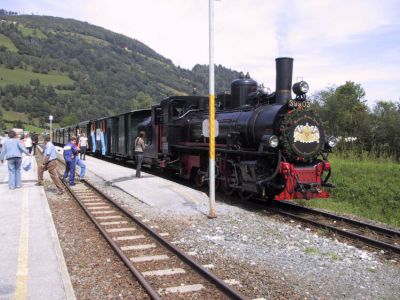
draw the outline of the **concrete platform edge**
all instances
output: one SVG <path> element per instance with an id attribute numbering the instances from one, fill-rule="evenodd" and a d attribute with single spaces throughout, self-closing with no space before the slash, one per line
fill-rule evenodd
<path id="1" fill-rule="evenodd" d="M 49 229 L 57 258 L 58 264 L 58 269 L 62 280 L 66 298 L 68 300 L 76 300 L 76 298 L 72 284 L 70 278 L 63 253 L 55 226 L 51 211 L 49 206 L 47 197 L 43 187 L 41 189 L 41 193 L 43 197 L 46 201 L 45 202 L 45 212 L 47 220 L 47 224 L 49 224 Z"/>

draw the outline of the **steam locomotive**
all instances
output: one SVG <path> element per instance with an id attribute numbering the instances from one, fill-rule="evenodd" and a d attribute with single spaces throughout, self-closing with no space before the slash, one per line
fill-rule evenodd
<path id="1" fill-rule="evenodd" d="M 330 193 L 323 188 L 332 186 L 328 182 L 331 172 L 331 166 L 327 159 L 328 154 L 337 142 L 335 137 L 326 135 L 320 119 L 310 108 L 310 103 L 307 99 L 308 84 L 304 81 L 293 84 L 294 100 L 291 95 L 293 64 L 293 58 L 282 57 L 276 59 L 276 91 L 272 93 L 260 86 L 247 74 L 232 82 L 230 93 L 217 94 L 215 119 L 219 125 L 216 141 L 216 184 L 227 196 L 237 192 L 241 198 L 247 200 L 255 196 L 266 199 L 285 200 L 300 198 L 328 198 Z M 89 146 L 88 150 L 98 155 L 129 160 L 134 160 L 134 141 L 139 131 L 144 131 L 147 147 L 144 154 L 144 162 L 151 166 L 174 172 L 183 178 L 192 180 L 200 187 L 208 183 L 209 141 L 202 124 L 208 124 L 208 97 L 192 95 L 193 96 L 175 96 L 165 99 L 150 109 L 133 111 L 110 117 L 86 121 L 70 127 L 57 129 L 53 134 L 53 141 L 61 145 L 67 143 L 71 135 L 86 133 L 89 138 Z"/>

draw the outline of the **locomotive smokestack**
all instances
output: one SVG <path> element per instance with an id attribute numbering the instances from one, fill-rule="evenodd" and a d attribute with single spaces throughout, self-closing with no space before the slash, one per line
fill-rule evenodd
<path id="1" fill-rule="evenodd" d="M 285 57 L 276 58 L 276 103 L 284 105 L 291 99 L 292 73 L 293 71 L 293 58 Z"/>

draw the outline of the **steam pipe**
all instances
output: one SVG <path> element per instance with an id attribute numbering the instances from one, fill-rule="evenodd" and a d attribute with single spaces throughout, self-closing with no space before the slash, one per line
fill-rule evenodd
<path id="1" fill-rule="evenodd" d="M 277 165 L 272 175 L 264 179 L 257 181 L 257 184 L 260 185 L 264 184 L 266 182 L 270 181 L 276 177 L 280 169 L 281 155 L 281 151 L 279 150 L 278 152 Z"/>

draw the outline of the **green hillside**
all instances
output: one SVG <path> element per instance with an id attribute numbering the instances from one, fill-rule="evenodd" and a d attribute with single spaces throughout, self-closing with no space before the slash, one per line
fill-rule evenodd
<path id="1" fill-rule="evenodd" d="M 57 122 L 63 122 L 67 116 L 80 120 L 114 114 L 129 110 L 151 105 L 170 95 L 188 95 L 196 87 L 199 94 L 207 95 L 208 86 L 208 66 L 196 65 L 191 71 L 176 66 L 169 60 L 139 41 L 84 22 L 68 19 L 45 16 L 21 15 L 10 14 L 0 9 L 0 104 L 5 110 L 24 113 L 44 124 L 51 113 Z M 237 72 L 216 65 L 216 91 L 229 89 L 231 81 L 239 76 Z"/>
<path id="2" fill-rule="evenodd" d="M 6 49 L 11 52 L 18 52 L 18 50 L 15 46 L 11 39 L 6 36 L 2 34 L 0 34 L 0 47 L 4 47 Z"/>
<path id="3" fill-rule="evenodd" d="M 21 69 L 7 69 L 4 65 L 0 65 L 0 87 L 3 87 L 9 84 L 24 85 L 29 85 L 31 80 L 35 80 L 35 79 L 39 80 L 41 84 L 46 85 L 71 85 L 75 82 L 68 77 L 68 74 L 63 74 L 59 72 L 53 71 L 48 72 L 48 74 L 34 73 L 32 71 Z"/>

